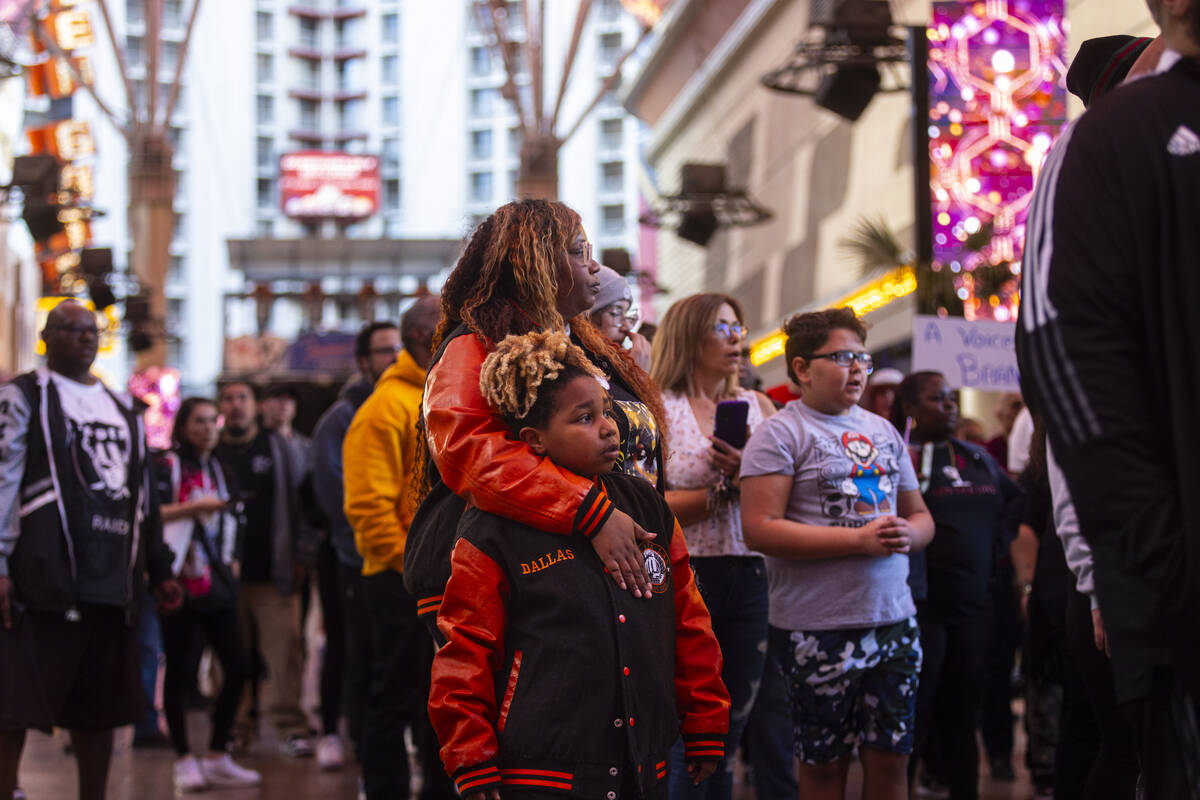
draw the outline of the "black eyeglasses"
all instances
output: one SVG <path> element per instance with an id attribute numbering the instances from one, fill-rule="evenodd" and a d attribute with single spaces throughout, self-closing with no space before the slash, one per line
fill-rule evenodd
<path id="1" fill-rule="evenodd" d="M 48 327 L 49 330 L 58 330 L 66 332 L 77 337 L 83 334 L 89 333 L 94 336 L 99 336 L 100 331 L 95 324 L 56 324 Z"/>
<path id="2" fill-rule="evenodd" d="M 740 338 L 746 331 L 745 327 L 738 323 L 733 323 L 719 322 L 714 325 L 714 332 L 719 336 L 726 338 Z"/>
<path id="3" fill-rule="evenodd" d="M 873 370 L 873 358 L 869 353 L 846 350 L 840 350 L 830 353 L 809 355 L 808 360 L 823 359 L 829 359 L 839 366 L 844 367 L 850 367 L 856 360 L 866 373 L 870 374 Z"/>

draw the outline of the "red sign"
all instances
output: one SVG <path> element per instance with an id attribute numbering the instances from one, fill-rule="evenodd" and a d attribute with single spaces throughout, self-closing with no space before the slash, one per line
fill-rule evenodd
<path id="1" fill-rule="evenodd" d="M 301 151 L 280 156 L 280 201 L 283 212 L 289 217 L 310 219 L 315 218 L 364 219 L 378 212 L 380 204 L 379 160 L 377 156 L 325 151 Z"/>

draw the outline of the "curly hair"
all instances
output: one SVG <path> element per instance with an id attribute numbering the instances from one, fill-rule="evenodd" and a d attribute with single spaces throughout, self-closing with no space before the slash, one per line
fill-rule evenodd
<path id="1" fill-rule="evenodd" d="M 477 226 L 441 292 L 443 317 L 434 337 L 433 347 L 436 352 L 446 334 L 461 322 L 491 345 L 508 335 L 543 328 L 563 329 L 565 322 L 557 309 L 558 269 L 572 240 L 581 228 L 580 215 L 561 202 L 525 198 L 500 207 Z"/>
<path id="2" fill-rule="evenodd" d="M 447 335 L 461 323 L 485 341 L 489 349 L 509 335 L 541 330 L 565 330 L 567 322 L 587 353 L 605 360 L 652 413 L 665 440 L 666 418 L 659 390 L 628 353 L 607 339 L 583 313 L 568 321 L 557 311 L 558 267 L 582 225 L 579 214 L 561 202 L 536 199 L 524 199 L 506 203 L 482 221 L 473 232 L 451 275 L 441 289 L 442 319 L 434 335 L 432 350 L 436 353 Z M 423 499 L 430 487 L 428 441 L 422 426 L 418 440 L 417 495 Z"/>
<path id="3" fill-rule="evenodd" d="M 850 331 L 865 345 L 867 337 L 867 326 L 858 318 L 850 307 L 843 307 L 796 314 L 784 322 L 782 329 L 787 337 L 785 348 L 786 365 L 788 377 L 794 382 L 799 383 L 793 368 L 793 362 L 797 357 L 810 358 L 817 349 L 824 346 L 833 330 L 844 329 Z"/>
<path id="4" fill-rule="evenodd" d="M 603 380 L 603 373 L 587 357 L 583 350 L 572 342 L 564 331 L 540 331 L 522 335 L 511 335 L 502 340 L 483 362 L 480 378 L 480 390 L 487 402 L 503 416 L 514 431 L 523 426 L 544 427 L 554 408 L 554 398 L 570 379 L 581 376 L 592 376 Z"/>

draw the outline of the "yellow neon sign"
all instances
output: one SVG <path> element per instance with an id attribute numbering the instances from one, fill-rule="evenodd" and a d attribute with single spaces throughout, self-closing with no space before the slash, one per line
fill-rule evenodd
<path id="1" fill-rule="evenodd" d="M 909 266 L 895 268 L 877 279 L 859 288 L 852 293 L 834 302 L 825 305 L 820 308 L 851 307 L 859 318 L 898 299 L 916 292 L 917 282 L 915 270 Z M 778 331 L 752 344 L 750 350 L 750 360 L 755 367 L 784 354 L 787 337 L 782 331 Z"/>
<path id="2" fill-rule="evenodd" d="M 91 300 L 64 296 L 44 296 L 37 299 L 35 307 L 35 326 L 39 334 L 44 327 L 50 311 L 64 301 L 73 300 L 96 314 L 100 333 L 97 351 L 98 355 L 107 355 L 111 353 L 116 342 L 116 336 L 120 329 L 120 316 L 116 306 L 109 306 L 101 312 L 96 312 L 94 304 Z M 39 335 L 35 347 L 37 355 L 45 355 L 45 344 Z"/>

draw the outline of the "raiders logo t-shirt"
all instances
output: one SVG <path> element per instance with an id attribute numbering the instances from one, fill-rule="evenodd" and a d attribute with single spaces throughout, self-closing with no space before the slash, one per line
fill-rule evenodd
<path id="1" fill-rule="evenodd" d="M 109 605 L 123 605 L 126 601 L 132 526 L 132 495 L 129 485 L 129 472 L 134 434 L 113 398 L 99 381 L 91 385 L 79 383 L 52 372 L 51 377 L 58 392 L 67 430 L 67 442 L 76 496 L 68 499 L 75 513 L 72 531 L 77 569 L 78 598 L 84 602 Z"/>

